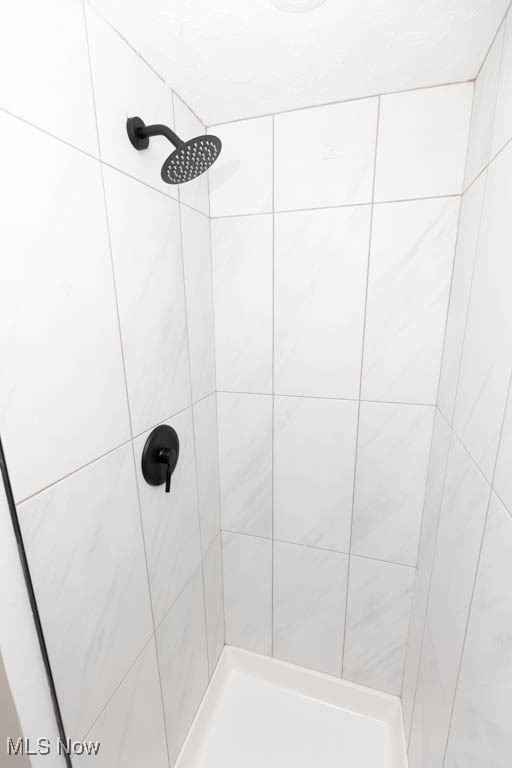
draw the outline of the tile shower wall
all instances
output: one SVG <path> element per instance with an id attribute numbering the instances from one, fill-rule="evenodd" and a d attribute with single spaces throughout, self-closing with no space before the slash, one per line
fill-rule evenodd
<path id="1" fill-rule="evenodd" d="M 407 638 L 463 180 L 473 86 L 464 84 L 389 95 L 241 121 L 210 128 L 224 141 L 225 152 L 210 174 L 221 503 L 227 642 L 398 694 L 401 690 Z"/>
<path id="2" fill-rule="evenodd" d="M 112 28 L 79 0 L 34 2 L 11 8 L 0 48 L 9 75 L 0 84 L 0 114 L 3 223 L 0 234 L 0 249 L 6 269 L 0 291 L 0 321 L 3 369 L 0 379 L 0 427 L 65 725 L 70 739 L 100 739 L 103 765 L 166 767 L 173 764 L 224 643 L 224 629 L 208 185 L 206 176 L 179 190 L 160 182 L 160 167 L 167 145 L 156 138 L 144 154 L 132 150 L 125 133 L 126 117 L 138 113 L 149 121 L 168 123 L 188 136 L 205 132 L 199 120 Z M 159 423 L 171 423 L 180 435 L 181 453 L 170 497 L 143 482 L 139 468 L 142 448 L 149 431 Z M 47 47 L 45 31 L 65 30 Z M 26 62 L 34 60 L 34 49 L 41 66 L 26 72 Z"/>
<path id="3" fill-rule="evenodd" d="M 512 18 L 509 14 L 499 31 L 476 82 L 460 222 L 442 366 L 414 596 L 403 690 L 404 712 L 411 768 L 479 768 L 483 766 L 508 767 L 512 748 L 510 713 L 512 709 L 512 489 L 510 478 L 512 423 L 512 396 L 509 389 L 512 369 L 511 259 L 512 227 L 510 213 L 512 188 Z"/>

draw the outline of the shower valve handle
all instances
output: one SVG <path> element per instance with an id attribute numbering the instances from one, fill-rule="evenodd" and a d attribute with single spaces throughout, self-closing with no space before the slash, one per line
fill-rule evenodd
<path id="1" fill-rule="evenodd" d="M 171 478 L 172 473 L 176 463 L 176 450 L 167 448 L 162 448 L 159 452 L 158 459 L 160 463 L 166 464 L 165 490 L 166 494 L 170 492 Z"/>

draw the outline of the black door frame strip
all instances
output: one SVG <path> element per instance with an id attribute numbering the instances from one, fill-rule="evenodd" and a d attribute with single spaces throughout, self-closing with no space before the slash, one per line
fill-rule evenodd
<path id="1" fill-rule="evenodd" d="M 52 671 L 46 643 L 35 594 L 17 511 L 1 439 L 0 436 L 0 469 L 19 555 L 39 644 L 46 675 L 60 739 L 64 746 L 68 744 Z M 64 751 L 64 756 L 67 768 L 73 768 L 70 755 Z"/>

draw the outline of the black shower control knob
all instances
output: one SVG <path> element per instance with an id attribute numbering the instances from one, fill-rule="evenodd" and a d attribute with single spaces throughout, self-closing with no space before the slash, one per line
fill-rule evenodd
<path id="1" fill-rule="evenodd" d="M 166 485 L 165 490 L 168 494 L 170 491 L 171 476 L 177 461 L 177 456 L 175 448 L 163 448 L 160 449 L 158 458 L 161 463 L 166 465 L 166 477 L 165 481 Z"/>
<path id="2" fill-rule="evenodd" d="M 171 477 L 176 467 L 179 456 L 179 440 L 176 431 L 168 425 L 161 425 L 153 430 L 147 438 L 142 454 L 141 465 L 144 478 L 148 484 L 156 486 L 165 483 L 165 492 L 170 493 Z"/>

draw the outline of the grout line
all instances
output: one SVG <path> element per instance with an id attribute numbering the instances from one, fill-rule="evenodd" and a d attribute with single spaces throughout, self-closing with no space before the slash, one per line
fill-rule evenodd
<path id="1" fill-rule="evenodd" d="M 468 191 L 485 172 L 487 172 L 490 167 L 499 156 L 508 148 L 512 141 L 512 135 L 503 145 L 500 149 L 495 152 L 492 156 L 488 162 L 481 170 L 478 174 L 467 186 L 463 193 L 464 194 Z"/>
<path id="2" fill-rule="evenodd" d="M 456 232 L 453 255 L 448 300 L 446 310 L 440 359 L 435 402 L 439 402 L 440 387 L 442 375 L 446 343 L 448 325 L 451 303 L 453 298 L 454 278 L 458 252 L 458 246 L 460 238 L 460 226 L 462 210 L 462 205 L 463 197 L 460 195 Z"/>
<path id="3" fill-rule="evenodd" d="M 136 485 L 137 500 L 138 502 L 142 541 L 144 551 L 149 601 L 153 631 L 152 638 L 154 639 L 154 643 L 157 665 L 159 686 L 166 745 L 168 763 L 170 760 L 169 742 L 168 738 L 162 679 L 160 659 L 156 634 L 156 630 L 155 613 L 149 568 L 148 547 L 147 549 L 142 510 L 142 504 L 139 485 L 140 479 L 137 471 L 137 467 L 134 443 L 132 439 L 132 453 Z"/>
<path id="4" fill-rule="evenodd" d="M 489 166 L 492 147 L 492 143 L 498 98 L 504 52 L 504 46 L 505 40 L 502 40 L 497 70 L 496 81 L 496 88 L 492 105 L 489 110 L 490 116 L 490 128 L 488 138 L 488 156 L 483 168 L 478 172 L 477 177 L 481 174 L 484 169 Z M 504 25 L 506 15 L 498 27 L 488 51 L 482 63 L 475 81 L 471 114 L 470 129 L 468 139 L 466 155 L 466 165 L 464 179 L 465 183 L 470 153 L 469 151 L 471 143 L 471 129 L 473 126 L 473 119 L 476 114 L 475 108 L 476 92 L 478 81 L 484 65 Z"/>
<path id="5" fill-rule="evenodd" d="M 214 273 L 213 251 L 212 230 L 211 224 L 212 220 L 209 215 L 209 233 L 211 276 L 212 312 L 214 354 L 215 404 L 216 434 L 217 462 L 217 490 L 219 517 L 219 531 L 221 551 L 221 570 L 222 590 L 224 638 L 224 644 L 225 646 L 226 632 L 225 601 L 224 568 L 224 560 L 222 530 L 222 504 L 220 486 L 220 452 L 219 429 L 219 417 L 217 381 L 217 354 L 216 345 L 217 341 L 216 337 L 215 306 Z M 208 176 L 208 201 L 210 210 L 210 179 Z"/>
<path id="6" fill-rule="evenodd" d="M 423 503 L 421 511 L 421 517 L 419 529 L 418 543 L 416 551 L 416 571 L 412 594 L 411 609 L 409 616 L 409 625 L 407 631 L 407 643 L 405 649 L 405 654 L 400 698 L 403 702 L 404 695 L 405 673 L 407 666 L 407 661 L 410 651 L 409 635 L 411 630 L 412 610 L 412 606 L 414 601 L 416 581 L 418 577 L 418 559 L 419 559 L 423 528 L 425 524 L 425 509 L 427 505 L 427 493 L 429 485 L 430 473 L 430 468 L 432 464 L 432 450 L 434 443 L 434 434 L 436 426 L 436 409 L 435 407 L 432 422 L 432 431 L 430 437 L 430 445 L 428 459 L 427 473 L 425 479 L 425 486 L 423 494 Z M 416 698 L 416 690 L 418 685 L 419 671 L 419 663 L 416 675 L 416 681 L 414 685 L 413 708 L 414 713 L 414 705 Z M 446 460 L 444 467 L 443 480 L 441 486 L 441 501 L 444 490 L 444 483 L 446 476 L 446 472 L 448 461 Z M 423 636 L 425 632 L 425 625 L 424 623 L 421 633 L 420 662 L 423 648 Z M 430 591 L 430 579 L 427 593 L 427 600 L 425 604 L 428 605 L 428 598 Z M 449 450 L 451 438 L 449 434 L 448 439 L 448 449 Z M 409 738 L 406 737 L 407 743 L 407 748 L 409 745 Z M 448 459 L 448 452 L 447 450 L 446 459 Z M 432 577 L 432 569 L 429 577 Z M 402 720 L 403 718 L 403 707 L 402 709 Z M 411 727 L 412 725 L 412 714 L 411 716 Z M 404 724 L 404 734 L 405 732 L 405 722 Z"/>
<path id="7" fill-rule="evenodd" d="M 115 270 L 114 257 L 112 243 L 110 220 L 107 201 L 106 189 L 102 164 L 100 161 L 99 166 L 103 196 L 103 204 L 107 233 L 110 261 L 117 325 L 118 337 L 122 363 L 126 402 L 130 434 L 133 438 L 133 430 L 132 411 L 130 400 L 122 327 L 119 305 L 119 300 Z M 100 151 L 100 141 L 99 128 L 95 89 L 90 50 L 89 33 L 85 9 L 85 0 L 82 4 L 84 27 L 88 61 L 89 73 L 93 103 L 94 117 L 98 147 L 98 151 Z"/>
<path id="8" fill-rule="evenodd" d="M 108 167 L 150 189 L 177 203 L 179 202 L 191 210 L 209 219 L 208 214 L 184 201 L 179 201 L 179 189 L 177 198 L 163 190 L 146 182 L 123 169 L 101 158 L 101 152 L 100 147 L 97 155 L 89 152 L 74 144 L 7 109 L 0 107 L 0 112 L 4 113 L 52 139 L 53 139 L 64 145 L 97 162 L 104 166 Z M 96 121 L 96 132 L 98 133 L 97 119 Z M 93 101 L 94 99 L 94 88 L 93 90 Z"/>
<path id="9" fill-rule="evenodd" d="M 510 0 L 502 18 L 493 36 L 489 45 L 476 74 L 474 78 L 475 82 L 477 80 L 488 58 L 494 44 L 500 32 L 506 21 L 507 16 L 510 9 L 512 5 L 512 0 Z"/>
<path id="10" fill-rule="evenodd" d="M 180 199 L 180 194 L 179 185 L 175 185 L 177 190 L 177 196 L 173 196 L 162 189 L 152 185 L 117 166 L 105 160 L 100 160 L 101 164 L 113 170 L 151 190 L 160 194 L 166 199 L 178 203 L 203 216 L 208 219 L 207 214 L 206 214 L 198 208 L 196 208 L 185 202 Z"/>
<path id="11" fill-rule="evenodd" d="M 58 478 L 47 485 L 40 488 L 33 493 L 19 500 L 16 500 L 16 506 L 21 505 L 68 479 L 74 475 L 86 469 L 97 462 L 126 446 L 131 442 L 131 438 L 129 436 L 127 439 L 101 454 L 82 465 L 74 469 L 70 472 Z"/>
<path id="12" fill-rule="evenodd" d="M 158 673 L 160 696 L 164 726 L 167 760 L 170 761 L 170 756 L 163 691 L 160 660 L 155 632 L 155 616 L 149 569 L 148 551 L 145 534 L 139 485 L 139 479 L 137 471 L 134 442 L 132 438 L 131 443 L 131 450 L 135 480 L 141 540 L 143 549 L 146 574 L 147 598 L 151 614 L 152 636 L 149 642 L 153 640 Z M 100 167 L 107 229 L 116 307 L 116 311 L 118 322 L 118 328 L 121 351 L 130 428 L 130 432 L 133 439 L 133 424 L 132 420 L 125 357 L 118 297 L 117 291 L 112 244 L 103 166 L 100 161 Z M 89 63 L 98 145 L 100 153 L 100 143 L 94 84 L 92 69 L 87 21 L 84 0 L 83 7 Z M 140 655 L 143 653 L 148 644 L 145 645 Z M 125 676 L 124 680 L 130 671 L 129 669 Z"/>
<path id="13" fill-rule="evenodd" d="M 423 617 L 418 668 L 415 676 L 416 680 L 414 687 L 414 693 L 412 699 L 412 706 L 409 735 L 407 738 L 407 750 L 409 747 L 415 711 L 419 681 L 419 676 L 423 651 L 424 642 L 430 593 L 434 567 L 442 505 L 445 493 L 448 463 L 452 442 L 452 432 L 450 427 L 447 423 L 448 431 L 448 443 L 443 468 L 443 475 L 439 499 L 439 513 L 434 534 L 432 561 L 428 578 L 428 586 L 426 594 L 424 617 Z M 428 478 L 430 474 L 430 467 L 432 460 L 432 445 L 431 447 L 428 475 L 427 476 L 427 488 L 428 486 Z M 422 529 L 424 521 L 424 511 L 426 503 L 426 494 L 425 497 L 422 518 Z M 409 649 L 409 641 L 406 647 L 406 658 L 404 664 L 404 671 Z M 403 692 L 403 680 L 402 682 L 402 694 Z M 420 544 L 421 542 L 421 529 L 420 534 Z M 440 413 L 439 409 L 436 410 Z"/>
<path id="14" fill-rule="evenodd" d="M 469 625 L 471 616 L 475 591 L 479 572 L 482 553 L 487 527 L 494 486 L 496 470 L 499 454 L 508 402 L 511 390 L 512 374 L 509 379 L 509 384 L 503 412 L 497 449 L 491 479 L 486 513 L 482 531 L 479 552 L 474 574 L 471 596 L 466 619 L 464 637 L 458 664 L 456 684 L 454 690 L 451 708 L 442 766 L 444 767 L 446 762 L 447 752 L 451 731 L 454 711 L 464 655 L 468 634 Z"/>
<path id="15" fill-rule="evenodd" d="M 372 240 L 374 207 L 373 202 L 375 193 L 380 116 L 381 100 L 379 96 L 377 106 L 373 167 L 372 189 L 371 193 L 372 203 L 370 210 L 368 245 L 366 270 L 364 304 L 363 322 L 361 344 L 360 369 L 357 414 L 355 436 L 354 464 L 352 490 L 352 496 L 348 553 L 349 557 L 347 568 L 347 581 L 345 598 L 343 646 L 342 648 L 340 677 L 343 678 L 345 659 L 345 650 L 347 639 L 347 628 L 351 557 L 352 553 L 352 539 L 356 489 L 356 485 L 361 407 L 361 398 L 363 382 L 364 360 L 364 354 L 368 301 Z"/>
<path id="16" fill-rule="evenodd" d="M 114 698 L 135 666 L 142 656 L 154 638 L 154 633 L 152 633 L 143 646 L 129 665 L 127 670 L 96 716 L 92 723 L 87 729 L 82 739 L 82 741 L 86 739 L 99 721 L 111 702 Z"/>
<path id="17" fill-rule="evenodd" d="M 217 492 L 219 516 L 219 531 L 221 555 L 222 619 L 223 617 L 223 645 L 226 645 L 226 623 L 225 600 L 224 563 L 224 558 L 222 528 L 222 504 L 220 482 L 220 477 L 221 473 L 220 466 L 219 412 L 217 382 L 217 346 L 216 323 L 215 285 L 214 274 L 214 255 L 212 231 L 211 202 L 211 180 L 209 170 L 208 172 L 208 209 L 210 272 L 212 304 L 212 315 L 214 358 L 215 410 L 216 427 L 217 469 Z M 204 131 L 207 132 L 206 126 Z"/>
<path id="18" fill-rule="evenodd" d="M 474 255 L 471 274 L 470 286 L 467 303 L 464 322 L 464 328 L 460 350 L 460 356 L 458 369 L 453 399 L 453 405 L 451 417 L 451 426 L 455 432 L 454 426 L 456 407 L 458 398 L 461 375 L 463 364 L 466 341 L 468 322 L 474 285 L 474 279 L 479 253 L 481 230 L 487 190 L 488 175 L 486 173 L 482 195 L 482 203 L 480 209 L 480 213 L 477 236 L 475 243 Z"/>
<path id="19" fill-rule="evenodd" d="M 271 479 L 271 530 L 272 540 L 271 563 L 271 643 L 272 658 L 276 654 L 276 640 L 275 636 L 276 628 L 275 612 L 277 608 L 276 597 L 276 588 L 275 541 L 275 322 L 276 300 L 275 275 L 276 274 L 275 213 L 276 164 L 275 155 L 275 119 L 272 115 L 272 314 L 271 318 L 272 348 L 272 406 L 271 463 L 272 470 Z"/>
<path id="20" fill-rule="evenodd" d="M 171 604 L 163 614 L 160 620 L 155 627 L 155 639 L 159 630 L 168 617 L 172 611 L 185 590 L 189 587 L 191 583 L 196 577 L 198 573 L 200 568 L 202 568 L 202 558 L 197 564 L 193 571 L 190 575 L 186 582 L 174 599 Z"/>
<path id="21" fill-rule="evenodd" d="M 103 14 L 99 9 L 95 3 L 90 0 L 84 0 L 90 8 L 92 12 L 116 34 L 123 42 L 151 71 L 166 87 L 169 91 L 174 91 L 178 97 L 188 108 L 194 115 L 199 122 L 206 126 L 206 123 L 200 118 L 195 110 L 180 96 L 178 92 L 173 89 L 167 81 L 130 42 Z"/>
<path id="22" fill-rule="evenodd" d="M 85 41 L 86 43 L 88 67 L 89 71 L 89 77 L 91 92 L 93 107 L 97 146 L 98 150 L 98 158 L 101 158 L 100 137 L 99 132 L 98 111 L 97 113 L 96 98 L 92 63 L 91 52 L 91 48 L 89 38 L 89 33 L 86 10 L 85 6 L 86 0 L 82 0 L 82 9 Z"/>
<path id="23" fill-rule="evenodd" d="M 100 162 L 100 171 L 103 194 L 103 200 L 108 241 L 114 298 L 117 322 L 118 337 L 121 354 L 125 392 L 130 434 L 133 438 L 132 406 L 130 400 L 123 336 L 122 326 L 119 307 L 119 302 L 116 278 L 111 233 L 110 220 L 108 212 L 107 197 L 103 169 Z"/>
<path id="24" fill-rule="evenodd" d="M 448 193 L 440 195 L 428 195 L 419 197 L 390 199 L 374 201 L 373 199 L 367 201 L 341 204 L 318 206 L 313 206 L 305 208 L 282 209 L 274 211 L 261 211 L 219 215 L 211 217 L 214 220 L 219 220 L 259 216 L 282 215 L 297 213 L 303 213 L 311 211 L 333 210 L 340 209 L 362 207 L 378 206 L 434 200 L 441 200 L 460 197 L 462 192 L 456 193 Z"/>
<path id="25" fill-rule="evenodd" d="M 276 537 L 274 540 L 276 543 L 305 548 L 323 552 L 327 552 L 345 557 L 355 557 L 375 562 L 379 562 L 398 567 L 411 569 L 415 570 L 416 566 L 403 563 L 397 563 L 393 561 L 360 554 L 337 550 L 322 546 L 315 546 L 299 542 L 282 539 Z M 273 541 L 270 537 L 247 532 L 232 530 L 224 527 L 221 531 L 232 535 L 245 536 L 265 541 Z"/>
<path id="26" fill-rule="evenodd" d="M 167 422 L 196 405 L 216 393 L 212 391 L 191 404 L 184 407 L 178 411 L 167 417 L 146 428 L 142 432 L 137 433 L 106 451 L 96 456 L 84 464 L 77 467 L 68 473 L 57 478 L 47 485 L 40 488 L 33 493 L 16 501 L 17 505 L 23 504 L 43 492 L 66 480 L 109 455 L 141 437 L 159 425 Z"/>
<path id="27" fill-rule="evenodd" d="M 473 465 L 487 485 L 491 485 L 489 481 L 483 472 L 478 463 L 472 455 L 465 443 L 461 438 L 453 426 L 449 422 L 437 406 L 437 410 L 441 416 L 448 426 L 454 438 L 458 443 Z"/>
<path id="28" fill-rule="evenodd" d="M 204 121 L 200 118 L 198 114 L 180 94 L 176 91 L 177 90 L 164 80 L 167 86 L 172 92 L 174 97 L 180 100 L 185 107 L 191 112 L 196 119 L 202 126 L 202 130 L 206 133 L 207 127 Z"/>
<path id="29" fill-rule="evenodd" d="M 302 107 L 296 107 L 274 112 L 264 113 L 211 123 L 205 123 L 208 130 L 235 123 L 267 117 L 279 117 L 280 115 L 298 112 L 341 104 L 378 98 L 385 96 L 389 96 L 407 93 L 415 91 L 448 87 L 455 85 L 461 85 L 472 82 L 475 78 L 471 78 L 464 80 L 451 81 L 444 83 L 439 83 L 376 93 L 361 96 L 342 99 L 336 99 L 329 101 Z"/>
<path id="30" fill-rule="evenodd" d="M 100 160 L 99 154 L 96 155 L 74 144 L 25 118 L 20 115 L 0 106 L 0 112 L 4 113 L 45 135 L 61 143 L 70 148 L 75 150 L 88 157 L 99 162 Z"/>
<path id="31" fill-rule="evenodd" d="M 197 450 L 195 430 L 195 421 L 193 409 L 191 408 L 192 437 L 193 443 L 193 456 L 195 473 L 195 483 L 197 507 L 197 522 L 199 535 L 200 557 L 201 579 L 203 601 L 203 616 L 205 633 L 208 674 L 208 679 L 210 679 L 210 671 L 211 667 L 210 662 L 209 638 L 206 609 L 206 594 L 203 561 L 204 554 L 203 549 L 203 539 L 198 478 L 197 465 Z M 183 232 L 181 202 L 180 201 L 179 214 L 179 226 L 181 258 L 182 273 L 185 314 L 185 331 L 187 346 L 189 378 L 191 399 L 193 390 L 193 379 L 190 349 L 189 318 L 189 304 L 187 300 L 187 285 L 185 271 L 185 251 L 183 239 Z M 173 104 L 173 117 L 174 115 L 174 102 Z"/>
<path id="32" fill-rule="evenodd" d="M 303 395 L 275 393 L 273 397 L 291 398 L 307 399 L 324 400 L 328 400 L 336 402 L 348 402 L 399 405 L 422 408 L 436 408 L 436 403 L 415 403 L 398 401 L 376 400 L 353 398 L 330 397 L 311 395 Z M 246 392 L 227 390 L 217 390 L 218 394 L 238 395 L 257 396 L 272 397 L 272 393 L 268 392 Z"/>
<path id="33" fill-rule="evenodd" d="M 192 409 L 196 405 L 216 393 L 213 391 L 183 407 L 169 415 L 153 423 L 149 426 L 144 428 L 141 432 L 134 434 L 132 439 L 135 440 L 145 435 L 159 425 L 167 423 L 188 410 Z"/>

